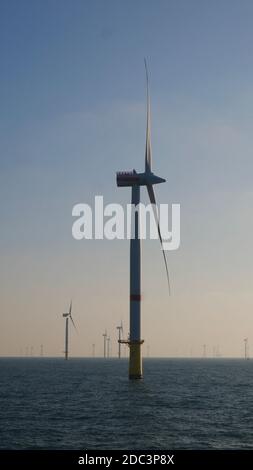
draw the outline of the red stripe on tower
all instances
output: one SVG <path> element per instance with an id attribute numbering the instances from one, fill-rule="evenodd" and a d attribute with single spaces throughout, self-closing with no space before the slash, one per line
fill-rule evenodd
<path id="1" fill-rule="evenodd" d="M 130 296 L 130 300 L 133 301 L 139 301 L 140 303 L 141 299 L 141 295 L 139 294 L 133 294 L 131 295 Z"/>

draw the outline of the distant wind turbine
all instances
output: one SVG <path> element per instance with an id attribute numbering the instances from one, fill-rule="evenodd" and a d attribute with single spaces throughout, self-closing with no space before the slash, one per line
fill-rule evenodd
<path id="1" fill-rule="evenodd" d="M 66 318 L 65 329 L 65 350 L 64 352 L 65 356 L 65 360 L 68 360 L 69 352 L 69 319 L 70 319 L 76 331 L 77 331 L 75 324 L 72 317 L 72 301 L 71 299 L 69 310 L 69 312 L 65 313 L 63 313 L 63 317 Z"/>
<path id="2" fill-rule="evenodd" d="M 106 358 L 106 348 L 107 334 L 107 330 L 104 331 L 106 332 L 102 335 L 104 339 L 104 358 Z"/>
<path id="3" fill-rule="evenodd" d="M 107 356 L 109 359 L 110 355 L 110 337 L 107 337 Z"/>
<path id="4" fill-rule="evenodd" d="M 121 358 L 121 341 L 123 337 L 123 325 L 121 320 L 121 325 L 116 327 L 118 331 L 118 357 Z"/>
<path id="5" fill-rule="evenodd" d="M 145 60 L 147 91 L 147 113 L 146 136 L 145 165 L 145 171 L 139 174 L 134 170 L 130 172 L 117 172 L 117 187 L 132 187 L 132 205 L 134 205 L 136 210 L 134 220 L 135 225 L 134 230 L 134 238 L 131 239 L 130 246 L 130 339 L 127 341 L 121 341 L 128 343 L 130 349 L 129 370 L 129 379 L 141 379 L 143 376 L 142 369 L 141 346 L 144 342 L 141 338 L 141 247 L 139 235 L 139 221 L 138 206 L 140 202 L 140 186 L 146 186 L 156 222 L 164 260 L 167 277 L 169 291 L 170 293 L 170 285 L 169 276 L 166 258 L 162 242 L 155 195 L 153 187 L 156 184 L 164 183 L 166 180 L 155 175 L 152 171 L 151 131 L 150 116 L 150 107 L 149 84 L 147 65 Z"/>
<path id="6" fill-rule="evenodd" d="M 246 338 L 244 339 L 245 351 L 245 358 L 246 360 L 249 359 L 248 350 L 248 338 Z"/>

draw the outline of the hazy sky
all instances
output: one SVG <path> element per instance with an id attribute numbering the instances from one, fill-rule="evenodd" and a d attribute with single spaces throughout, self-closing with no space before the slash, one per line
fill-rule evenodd
<path id="1" fill-rule="evenodd" d="M 129 312 L 129 241 L 74 241 L 71 234 L 73 205 L 80 202 L 93 204 L 95 195 L 103 195 L 105 202 L 130 203 L 130 189 L 116 187 L 115 171 L 131 169 L 143 170 L 145 138 L 145 75 L 143 56 L 148 58 L 151 80 L 153 165 L 156 172 L 168 181 L 157 188 L 157 198 L 161 203 L 181 203 L 181 248 L 167 255 L 173 294 L 168 298 L 166 278 L 158 241 L 144 241 L 143 246 L 143 297 L 142 312 L 144 355 L 150 345 L 150 356 L 178 356 L 201 355 L 204 342 L 210 355 L 218 344 L 223 356 L 243 356 L 243 338 L 248 337 L 253 355 L 253 258 L 252 254 L 253 162 L 253 2 L 249 0 L 109 0 L 105 1 L 63 0 L 0 0 L 0 288 L 0 355 L 16 355 L 33 346 L 35 355 L 43 342 L 45 355 L 61 355 L 64 347 L 64 321 L 62 315 L 73 297 L 73 315 L 80 333 L 71 332 L 70 351 L 72 355 L 91 355 L 92 343 L 96 343 L 96 355 L 103 353 L 103 332 L 106 327 L 112 339 L 112 352 L 116 353 L 116 327 L 122 318 L 127 332 Z M 148 201 L 143 188 L 143 201 Z"/>

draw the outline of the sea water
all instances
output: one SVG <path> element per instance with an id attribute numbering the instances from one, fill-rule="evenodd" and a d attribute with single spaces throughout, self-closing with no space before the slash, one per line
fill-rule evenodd
<path id="1" fill-rule="evenodd" d="M 96 359 L 70 358 L 68 362 L 61 358 L 0 358 L 0 449 L 86 449 L 155 450 L 188 449 L 253 449 L 253 360 L 227 359 L 154 359 L 150 358 L 144 359 L 144 380 L 128 381 L 128 363 L 126 359 Z"/>

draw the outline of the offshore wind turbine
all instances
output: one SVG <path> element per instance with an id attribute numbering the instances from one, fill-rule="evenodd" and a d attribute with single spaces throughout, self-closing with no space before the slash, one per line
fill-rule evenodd
<path id="1" fill-rule="evenodd" d="M 116 328 L 118 331 L 118 357 L 121 358 L 121 342 L 123 335 L 123 325 L 121 320 L 121 325 L 116 327 Z"/>
<path id="2" fill-rule="evenodd" d="M 70 319 L 76 331 L 76 327 L 72 317 L 72 301 L 71 299 L 69 310 L 69 312 L 65 313 L 63 313 L 63 317 L 66 319 L 65 328 L 65 350 L 64 352 L 65 356 L 65 360 L 68 360 L 69 352 L 69 319 Z"/>
<path id="3" fill-rule="evenodd" d="M 107 334 L 107 330 L 104 331 L 106 332 L 102 335 L 104 338 L 104 358 L 106 358 L 106 348 Z"/>
<path id="4" fill-rule="evenodd" d="M 159 222 L 158 218 L 156 200 L 153 185 L 163 183 L 167 180 L 155 175 L 152 171 L 151 129 L 150 114 L 150 106 L 149 83 L 147 65 L 145 60 L 147 92 L 147 112 L 146 135 L 145 168 L 144 172 L 138 173 L 134 170 L 130 172 L 117 172 L 117 187 L 132 187 L 131 203 L 135 207 L 134 226 L 134 236 L 130 242 L 130 336 L 129 340 L 121 341 L 128 344 L 130 349 L 129 368 L 129 379 L 141 379 L 143 376 L 142 367 L 141 346 L 144 341 L 141 337 L 141 246 L 139 234 L 139 219 L 138 206 L 140 202 L 140 186 L 146 186 L 150 201 L 152 205 L 157 227 L 166 270 L 169 292 L 170 288 L 169 276 L 166 258 L 163 248 Z"/>
<path id="5" fill-rule="evenodd" d="M 109 336 L 106 338 L 107 342 L 107 356 L 109 359 L 110 355 L 110 337 Z"/>

